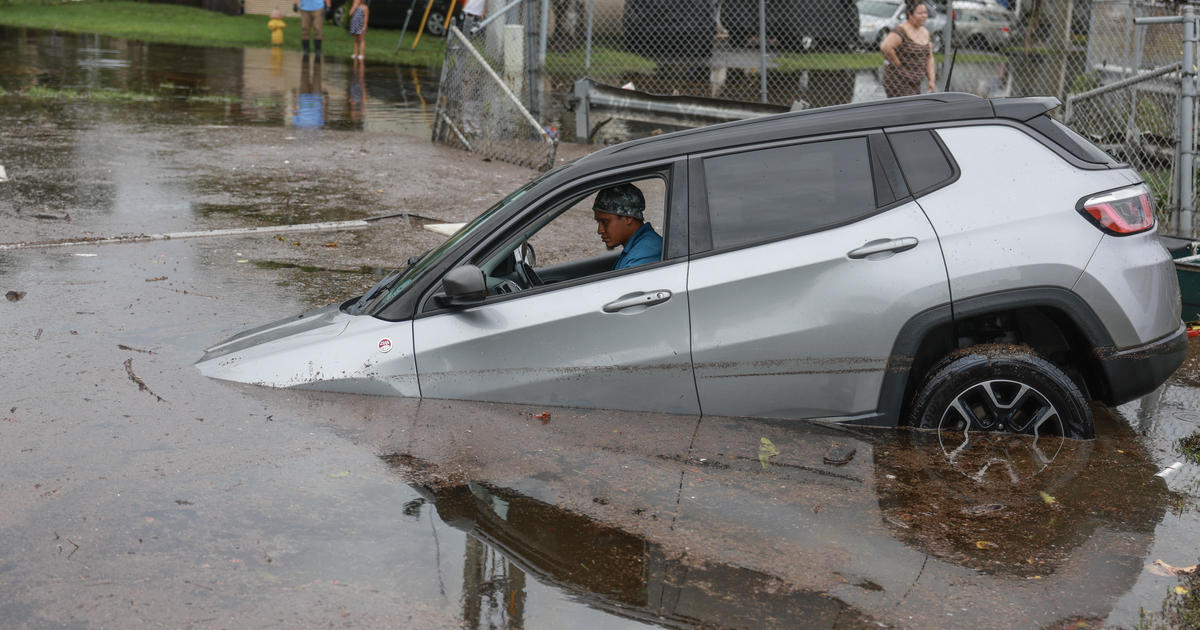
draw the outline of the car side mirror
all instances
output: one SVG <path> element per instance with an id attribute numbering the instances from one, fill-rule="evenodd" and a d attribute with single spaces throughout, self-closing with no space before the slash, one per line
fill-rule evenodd
<path id="1" fill-rule="evenodd" d="M 438 295 L 436 299 L 439 305 L 447 307 L 458 306 L 468 306 L 480 303 L 486 298 L 487 294 L 486 284 L 483 273 L 477 266 L 468 264 L 457 267 L 446 273 L 442 280 L 444 295 Z"/>
<path id="2" fill-rule="evenodd" d="M 531 267 L 536 267 L 536 254 L 532 245 L 527 241 L 523 241 L 514 251 L 514 258 L 519 263 L 523 263 Z"/>

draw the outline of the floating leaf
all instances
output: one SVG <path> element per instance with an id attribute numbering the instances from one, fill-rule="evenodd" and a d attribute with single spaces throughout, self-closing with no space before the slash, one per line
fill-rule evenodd
<path id="1" fill-rule="evenodd" d="M 1039 491 L 1039 494 L 1044 502 L 1051 505 L 1057 503 L 1055 498 L 1044 491 Z"/>
<path id="2" fill-rule="evenodd" d="M 977 548 L 982 549 L 998 548 L 1000 546 L 995 543 L 988 541 L 982 540 L 978 540 L 975 544 Z"/>
<path id="3" fill-rule="evenodd" d="M 334 479 L 338 479 L 348 477 L 351 473 L 348 471 L 340 471 L 329 474 L 329 478 Z"/>
<path id="4" fill-rule="evenodd" d="M 779 455 L 780 451 L 775 446 L 768 438 L 762 436 L 759 448 L 759 459 L 761 464 L 764 469 L 768 467 L 768 460 L 772 457 Z"/>
<path id="5" fill-rule="evenodd" d="M 1171 565 L 1160 559 L 1157 559 L 1147 567 L 1151 573 L 1162 576 L 1169 576 L 1190 575 L 1198 573 L 1198 565 L 1194 564 L 1189 566 L 1180 567 Z"/>

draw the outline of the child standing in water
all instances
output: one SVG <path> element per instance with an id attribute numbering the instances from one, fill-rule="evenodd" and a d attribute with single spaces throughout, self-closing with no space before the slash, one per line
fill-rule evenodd
<path id="1" fill-rule="evenodd" d="M 369 16 L 369 8 L 366 0 L 354 0 L 350 12 L 350 21 L 349 32 L 354 38 L 354 51 L 352 55 L 352 59 L 363 60 L 365 55 L 365 34 L 367 27 Z"/>

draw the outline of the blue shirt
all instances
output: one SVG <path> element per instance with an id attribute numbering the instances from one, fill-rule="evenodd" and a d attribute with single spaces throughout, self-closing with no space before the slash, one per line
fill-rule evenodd
<path id="1" fill-rule="evenodd" d="M 650 223 L 646 221 L 623 246 L 623 250 L 616 262 L 614 270 L 638 266 L 661 261 L 663 241 L 662 237 L 654 231 Z"/>
<path id="2" fill-rule="evenodd" d="M 312 11 L 325 9 L 325 4 L 324 0 L 300 0 L 299 4 L 302 11 Z"/>

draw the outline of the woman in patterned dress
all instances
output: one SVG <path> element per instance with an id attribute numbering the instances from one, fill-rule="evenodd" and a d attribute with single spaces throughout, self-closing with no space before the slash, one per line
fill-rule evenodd
<path id="1" fill-rule="evenodd" d="M 369 9 L 366 0 L 354 0 L 350 13 L 349 33 L 354 37 L 354 51 L 352 55 L 352 59 L 363 60 L 365 55 L 365 34 L 369 17 Z"/>
<path id="2" fill-rule="evenodd" d="M 888 98 L 922 93 L 922 79 L 927 80 L 928 92 L 936 92 L 935 79 L 936 65 L 934 60 L 930 34 L 924 26 L 928 16 L 928 9 L 923 0 L 906 0 L 907 20 L 897 26 L 895 30 L 887 35 L 880 44 L 880 50 L 887 61 L 883 73 L 883 85 Z"/>

